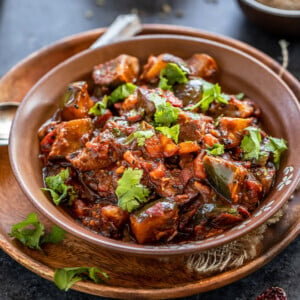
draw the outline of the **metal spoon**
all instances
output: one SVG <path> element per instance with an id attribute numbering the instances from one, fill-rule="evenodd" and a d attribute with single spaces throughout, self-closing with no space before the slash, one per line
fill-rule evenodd
<path id="1" fill-rule="evenodd" d="M 4 145 L 8 145 L 9 132 L 10 132 L 11 125 L 17 109 L 19 105 L 19 102 L 3 102 L 5 103 L 0 103 L 0 146 Z"/>
<path id="2" fill-rule="evenodd" d="M 137 15 L 133 14 L 126 15 L 121 15 L 116 18 L 112 24 L 108 27 L 107 31 L 94 42 L 90 47 L 90 49 L 94 49 L 103 46 L 112 42 L 123 40 L 133 36 L 142 30 L 141 22 Z M 11 125 L 17 109 L 20 104 L 19 102 L 4 102 L 0 104 L 0 146 L 7 146 L 8 144 L 9 136 Z"/>

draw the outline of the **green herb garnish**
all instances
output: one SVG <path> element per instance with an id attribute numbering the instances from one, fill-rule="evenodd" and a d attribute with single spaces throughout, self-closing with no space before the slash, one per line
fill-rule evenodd
<path id="1" fill-rule="evenodd" d="M 168 63 L 166 67 L 161 70 L 160 75 L 159 88 L 163 89 L 164 90 L 172 90 L 172 86 L 176 83 L 185 83 L 188 81 L 187 77 L 187 73 L 178 66 L 177 64 L 173 63 Z"/>
<path id="2" fill-rule="evenodd" d="M 140 183 L 140 181 L 143 175 L 143 170 L 137 169 L 128 168 L 124 172 L 122 176 L 118 181 L 118 185 L 116 190 L 116 194 L 118 198 L 118 205 L 124 210 L 130 212 L 139 207 L 143 203 L 147 202 L 150 191 L 145 186 Z"/>
<path id="3" fill-rule="evenodd" d="M 156 124 L 162 126 L 169 126 L 173 123 L 177 121 L 178 117 L 179 109 L 175 107 L 174 107 L 168 102 L 167 102 L 164 104 L 158 105 L 155 112 L 154 119 Z"/>
<path id="4" fill-rule="evenodd" d="M 236 94 L 235 97 L 235 98 L 239 100 L 243 100 L 245 96 L 245 94 L 241 92 L 241 93 Z"/>
<path id="5" fill-rule="evenodd" d="M 137 87 L 134 84 L 130 83 L 126 83 L 119 86 L 115 89 L 113 91 L 108 97 L 110 103 L 115 103 L 126 98 L 130 95 L 133 94 Z"/>
<path id="6" fill-rule="evenodd" d="M 275 138 L 270 136 L 267 137 L 268 141 L 265 145 L 261 145 L 261 136 L 259 128 L 253 127 L 249 127 L 244 130 L 248 130 L 249 135 L 244 136 L 241 143 L 241 147 L 244 153 L 243 159 L 247 160 L 256 159 L 257 161 L 264 160 L 268 153 L 269 152 L 273 153 L 273 160 L 276 167 L 278 170 L 280 163 L 280 157 L 282 152 L 288 148 L 284 139 Z"/>
<path id="7" fill-rule="evenodd" d="M 224 145 L 222 144 L 217 143 L 215 144 L 211 147 L 207 149 L 206 150 L 206 151 L 208 154 L 216 156 L 224 154 Z"/>
<path id="8" fill-rule="evenodd" d="M 26 246 L 32 249 L 36 249 L 41 250 L 41 245 L 44 243 L 53 243 L 57 244 L 64 238 L 65 232 L 64 230 L 55 225 L 53 226 L 51 232 L 45 235 L 44 226 L 41 222 L 39 222 L 37 214 L 33 212 L 29 214 L 25 220 L 15 224 L 11 228 L 11 232 L 9 235 L 16 238 Z"/>
<path id="9" fill-rule="evenodd" d="M 264 144 L 264 149 L 273 153 L 273 157 L 274 163 L 277 169 L 279 168 L 280 162 L 280 158 L 281 154 L 283 151 L 288 149 L 286 142 L 284 139 L 282 139 L 271 137 L 270 136 L 268 137 L 269 141 L 265 146 Z"/>
<path id="10" fill-rule="evenodd" d="M 94 267 L 75 267 L 71 268 L 67 268 L 57 269 L 55 271 L 54 277 L 54 281 L 57 287 L 62 290 L 66 291 L 70 290 L 68 289 L 77 282 L 83 280 L 87 280 L 91 279 L 92 280 L 96 283 L 102 282 L 105 280 L 109 279 L 109 276 L 105 272 L 98 268 Z M 98 276 L 101 275 L 101 277 Z"/>
<path id="11" fill-rule="evenodd" d="M 143 131 L 137 131 L 129 135 L 126 140 L 126 144 L 130 143 L 135 139 L 137 139 L 138 146 L 143 146 L 145 144 L 145 140 L 153 136 L 154 134 L 155 133 L 151 130 L 147 130 Z"/>
<path id="12" fill-rule="evenodd" d="M 51 195 L 53 202 L 57 205 L 59 205 L 61 201 L 67 199 L 65 198 L 69 198 L 69 202 L 72 203 L 72 202 L 76 196 L 76 193 L 73 187 L 71 186 L 66 185 L 65 182 L 69 176 L 69 172 L 68 168 L 62 170 L 59 174 L 53 176 L 49 176 L 45 178 L 45 182 L 48 188 L 42 188 L 43 191 L 49 191 Z"/>
<path id="13" fill-rule="evenodd" d="M 244 153 L 243 158 L 245 160 L 257 159 L 259 158 L 260 150 L 260 146 L 261 138 L 260 129 L 255 127 L 248 127 L 244 130 L 247 130 L 249 134 L 244 136 L 241 142 L 241 149 L 242 149 Z"/>
<path id="14" fill-rule="evenodd" d="M 41 243 L 52 243 L 57 244 L 63 240 L 66 232 L 62 229 L 56 225 L 53 225 L 51 232 L 42 237 Z"/>
<path id="15" fill-rule="evenodd" d="M 180 130 L 180 126 L 181 125 L 177 124 L 172 127 L 156 127 L 156 131 L 157 130 L 161 132 L 166 136 L 169 138 L 173 139 L 177 144 L 178 142 L 178 138 Z"/>
<path id="16" fill-rule="evenodd" d="M 157 126 L 165 126 L 169 127 L 172 123 L 176 122 L 178 118 L 179 109 L 178 108 L 173 106 L 162 97 L 156 93 L 152 93 L 151 95 L 151 99 L 154 103 L 156 108 L 156 111 L 154 115 L 154 120 Z"/>
<path id="17" fill-rule="evenodd" d="M 214 84 L 208 83 L 210 82 L 203 81 L 202 88 L 202 96 L 199 102 L 194 105 L 190 107 L 186 107 L 185 110 L 193 110 L 199 107 L 201 108 L 201 111 L 205 113 L 209 108 L 210 104 L 215 101 L 219 103 L 228 104 L 228 100 L 231 98 L 229 96 L 223 93 L 221 93 L 221 88 L 218 83 Z"/>
<path id="18" fill-rule="evenodd" d="M 103 115 L 104 114 L 106 109 L 107 109 L 108 100 L 108 96 L 106 94 L 101 101 L 96 102 L 94 106 L 89 110 L 89 114 L 93 114 L 95 116 Z"/>

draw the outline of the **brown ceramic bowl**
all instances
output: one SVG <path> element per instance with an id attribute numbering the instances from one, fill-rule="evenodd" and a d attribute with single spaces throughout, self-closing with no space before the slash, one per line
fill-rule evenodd
<path id="1" fill-rule="evenodd" d="M 269 31 L 278 34 L 291 35 L 296 36 L 300 36 L 300 10 L 291 10 L 275 8 L 270 6 L 265 5 L 255 0 L 237 0 L 241 8 L 244 13 L 252 22 Z"/>
<path id="2" fill-rule="evenodd" d="M 276 212 L 290 197 L 298 184 L 300 176 L 300 158 L 298 154 L 300 146 L 298 141 L 300 134 L 300 111 L 297 99 L 285 83 L 272 71 L 257 60 L 242 52 L 220 43 L 198 38 L 162 35 L 156 36 L 149 35 L 113 44 L 97 49 L 85 51 L 67 60 L 48 73 L 32 88 L 23 101 L 18 111 L 11 131 L 9 148 L 10 158 L 14 173 L 21 187 L 28 197 L 41 212 L 55 223 L 69 232 L 85 240 L 114 251 L 139 255 L 156 256 L 175 255 L 193 253 L 224 244 L 243 235 L 262 224 Z M 181 57 L 186 58 L 197 52 L 204 52 L 214 56 L 220 68 L 220 74 L 219 83 L 229 92 L 243 92 L 257 103 L 262 110 L 262 125 L 270 135 L 287 139 L 290 148 L 283 156 L 281 165 L 274 187 L 261 205 L 248 220 L 221 235 L 205 240 L 176 245 L 148 246 L 127 243 L 107 238 L 88 230 L 80 225 L 70 216 L 51 202 L 40 189 L 43 185 L 41 166 L 38 156 L 39 152 L 39 144 L 37 136 L 38 128 L 52 115 L 59 105 L 61 96 L 69 83 L 86 77 L 91 73 L 93 66 L 113 58 L 122 53 L 138 56 L 143 63 L 150 54 L 156 55 L 164 52 L 168 52 Z"/>

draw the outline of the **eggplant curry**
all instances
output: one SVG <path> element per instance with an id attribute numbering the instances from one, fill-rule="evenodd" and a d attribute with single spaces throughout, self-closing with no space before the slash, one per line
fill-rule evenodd
<path id="1" fill-rule="evenodd" d="M 287 149 L 286 142 L 282 139 L 272 137 L 259 127 L 260 110 L 254 102 L 241 94 L 234 95 L 223 93 L 217 81 L 218 69 L 215 59 L 206 54 L 198 53 L 185 60 L 170 54 L 165 53 L 157 56 L 150 56 L 146 64 L 141 67 L 138 58 L 124 54 L 94 67 L 90 86 L 84 81 L 71 83 L 66 90 L 60 107 L 49 121 L 42 126 L 38 133 L 40 141 L 40 156 L 43 163 L 44 190 L 56 205 L 61 205 L 79 222 L 93 231 L 110 238 L 141 244 L 177 243 L 208 238 L 221 233 L 248 218 L 267 194 L 272 186 L 280 161 L 281 153 Z"/>

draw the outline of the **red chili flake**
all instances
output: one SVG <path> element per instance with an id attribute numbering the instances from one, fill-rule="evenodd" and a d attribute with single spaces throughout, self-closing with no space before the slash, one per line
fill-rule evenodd
<path id="1" fill-rule="evenodd" d="M 271 287 L 265 291 L 256 298 L 256 300 L 286 300 L 288 299 L 286 294 L 284 290 L 282 288 L 276 287 Z"/>

